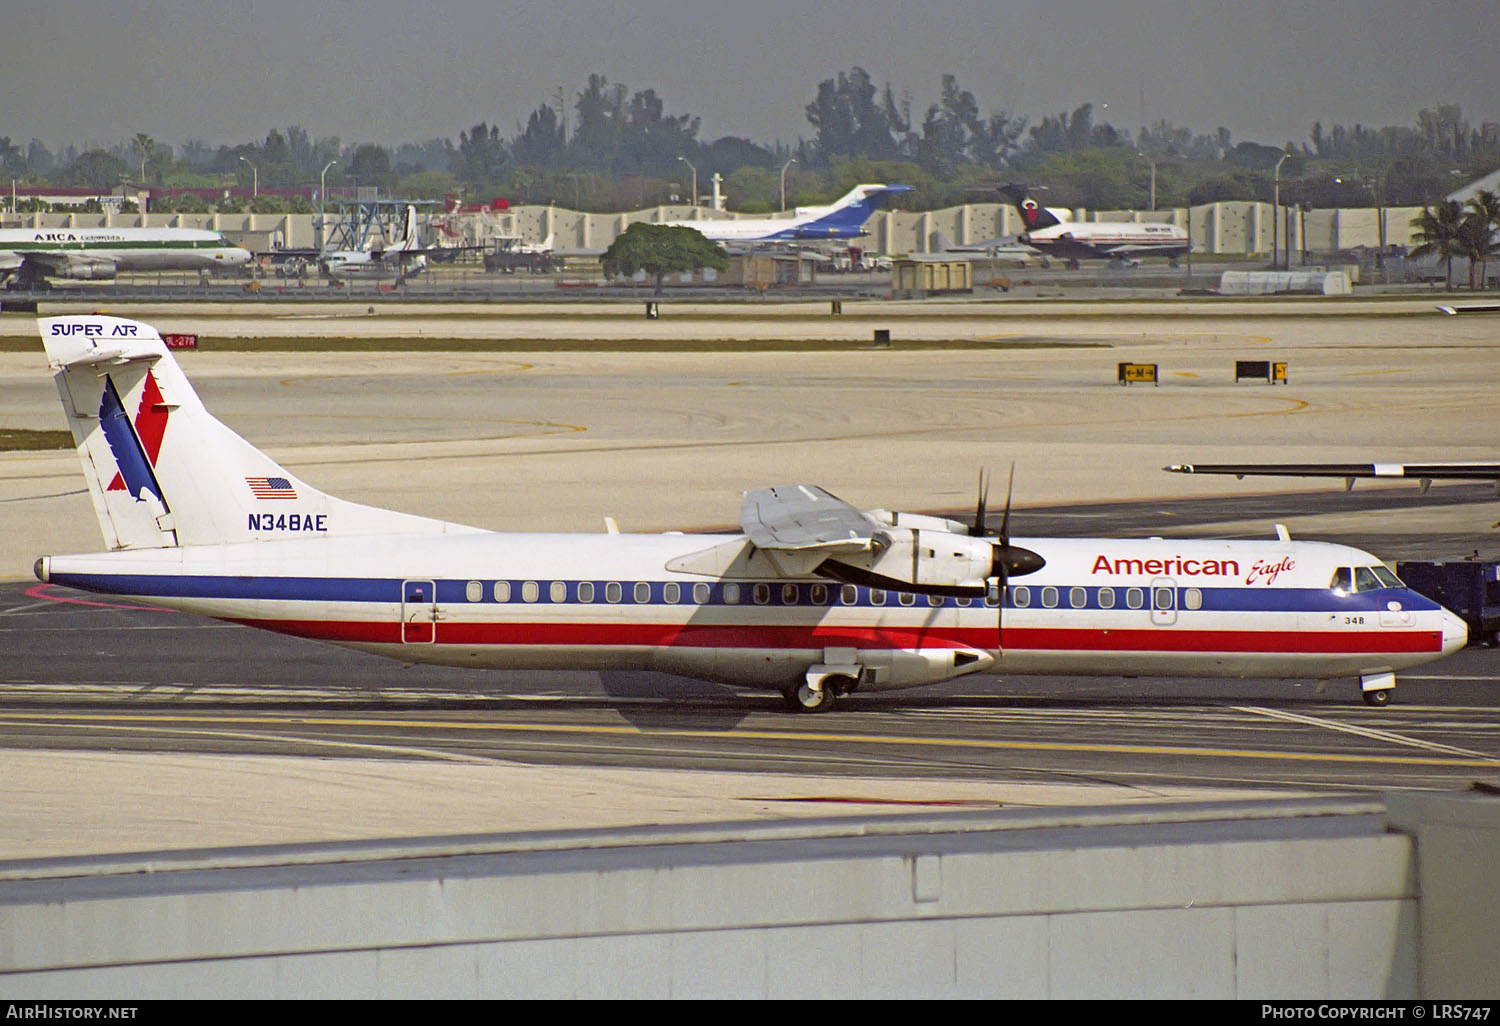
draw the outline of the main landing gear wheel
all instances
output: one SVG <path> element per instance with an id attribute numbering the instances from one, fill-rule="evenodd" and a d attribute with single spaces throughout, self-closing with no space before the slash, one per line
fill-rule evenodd
<path id="1" fill-rule="evenodd" d="M 786 689 L 782 693 L 785 705 L 792 711 L 807 713 L 823 712 L 832 708 L 841 690 L 837 685 L 845 680 L 841 678 L 829 678 L 824 681 L 821 689 L 815 690 L 804 682 Z"/>
<path id="2" fill-rule="evenodd" d="M 1384 689 L 1363 691 L 1363 699 L 1366 704 L 1375 707 L 1385 707 L 1390 703 L 1393 689 L 1387 688 Z"/>

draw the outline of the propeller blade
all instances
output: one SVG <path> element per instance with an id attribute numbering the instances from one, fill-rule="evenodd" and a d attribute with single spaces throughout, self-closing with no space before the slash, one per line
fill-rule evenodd
<path id="1" fill-rule="evenodd" d="M 986 472 L 982 469 L 979 474 L 978 495 L 973 525 L 971 527 L 969 533 L 971 537 L 983 537 L 988 534 L 986 522 L 986 512 L 988 488 L 988 482 Z"/>
<path id="2" fill-rule="evenodd" d="M 1013 491 L 1014 471 L 1015 467 L 1012 461 L 1009 474 L 1004 512 L 999 536 L 1001 545 L 1007 548 L 1009 547 L 1009 521 L 1011 509 L 1011 500 Z"/>

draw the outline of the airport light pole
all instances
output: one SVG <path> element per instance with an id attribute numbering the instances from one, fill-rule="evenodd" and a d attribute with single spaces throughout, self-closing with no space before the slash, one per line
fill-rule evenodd
<path id="1" fill-rule="evenodd" d="M 683 156 L 678 156 L 676 159 L 686 164 L 690 168 L 692 175 L 692 191 L 691 202 L 693 207 L 696 208 L 698 204 L 697 177 L 696 167 Z"/>
<path id="2" fill-rule="evenodd" d="M 319 247 L 320 251 L 326 247 L 326 216 L 325 212 L 326 202 L 326 176 L 329 169 L 338 162 L 335 158 L 326 163 L 320 174 L 319 207 Z"/>
<path id="3" fill-rule="evenodd" d="M 785 198 L 785 179 L 787 170 L 791 163 L 795 163 L 797 158 L 790 158 L 782 167 L 780 173 L 780 209 L 783 211 L 787 210 Z"/>
<path id="4" fill-rule="evenodd" d="M 252 168 L 253 178 L 253 198 L 258 197 L 258 168 L 243 155 L 238 158 Z"/>
<path id="5" fill-rule="evenodd" d="M 1156 208 L 1156 162 L 1144 153 L 1138 152 L 1138 156 L 1146 160 L 1150 168 L 1150 210 L 1154 212 Z"/>
<path id="6" fill-rule="evenodd" d="M 1279 269 L 1279 249 L 1277 233 L 1279 210 L 1279 172 L 1282 165 L 1291 154 L 1283 154 L 1276 163 L 1273 172 L 1273 269 Z M 1288 254 L 1288 269 L 1289 267 L 1289 252 Z"/>

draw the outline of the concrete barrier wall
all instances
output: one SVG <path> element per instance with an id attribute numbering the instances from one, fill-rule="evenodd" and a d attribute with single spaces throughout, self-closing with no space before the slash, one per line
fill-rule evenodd
<path id="1" fill-rule="evenodd" d="M 1009 204 L 986 203 L 925 212 L 883 211 L 871 217 L 863 247 L 874 253 L 917 254 L 934 252 L 939 236 L 956 245 L 1018 235 L 1023 229 L 1017 214 Z M 3 219 L 6 227 L 112 227 L 140 225 L 198 227 L 219 230 L 257 249 L 268 248 L 267 239 L 278 237 L 287 248 L 315 247 L 314 215 L 274 214 L 66 214 L 25 214 Z M 1272 206 L 1266 203 L 1229 202 L 1154 211 L 1074 211 L 1075 221 L 1161 221 L 1191 226 L 1194 252 L 1209 255 L 1266 254 L 1272 252 Z M 1304 214 L 1285 206 L 1276 218 L 1276 248 L 1283 247 L 1289 235 L 1293 253 L 1305 249 L 1315 253 L 1381 244 L 1383 218 L 1385 243 L 1412 247 L 1414 223 L 1422 208 L 1314 210 Z M 511 208 L 516 233 L 527 243 L 539 243 L 551 234 L 558 249 L 605 249 L 630 223 L 733 218 L 738 216 L 690 206 L 661 206 L 623 213 L 593 214 L 556 206 L 523 205 Z"/>
<path id="2" fill-rule="evenodd" d="M 1465 894 L 1468 885 L 1496 878 L 1498 802 L 1467 799 L 1434 817 L 1418 798 L 1402 805 L 1402 832 L 1394 831 L 1378 798 L 1056 811 L 1027 811 L 311 846 L 0 864 L 0 991 L 12 999 L 198 997 L 1127 997 L 1408 999 L 1424 995 L 1495 996 L 1496 888 Z M 1430 872 L 1463 881 L 1438 924 L 1424 907 Z M 1434 945 L 1478 923 L 1478 953 L 1449 957 Z M 1418 850 L 1428 842 L 1441 848 L 1441 866 Z"/>

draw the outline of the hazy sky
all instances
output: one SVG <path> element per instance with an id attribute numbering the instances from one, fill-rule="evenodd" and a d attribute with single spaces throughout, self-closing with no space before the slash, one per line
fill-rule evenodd
<path id="1" fill-rule="evenodd" d="M 163 142 L 243 142 L 262 138 L 270 128 L 298 124 L 314 136 L 386 143 L 450 137 L 484 119 L 509 137 L 532 109 L 564 90 L 569 103 L 592 71 L 635 91 L 654 87 L 670 114 L 699 114 L 702 140 L 737 134 L 764 144 L 812 136 L 804 112 L 820 81 L 857 65 L 912 99 L 916 119 L 938 97 L 942 73 L 954 73 L 986 113 L 1009 108 L 1032 121 L 1092 101 L 1098 118 L 1131 130 L 1162 117 L 1201 133 L 1226 125 L 1236 138 L 1274 144 L 1305 140 L 1312 122 L 1412 125 L 1420 108 L 1458 101 L 1471 125 L 1500 119 L 1500 0 L 1048 0 L 922 0 L 904 6 L 837 0 L 760 0 L 730 5 L 702 0 L 542 0 L 518 6 L 486 0 L 238 0 L 43 0 L 0 0 L 7 12 L 0 30 L 1 133 L 20 143 L 38 137 L 51 146 L 114 143 L 145 131 Z"/>

